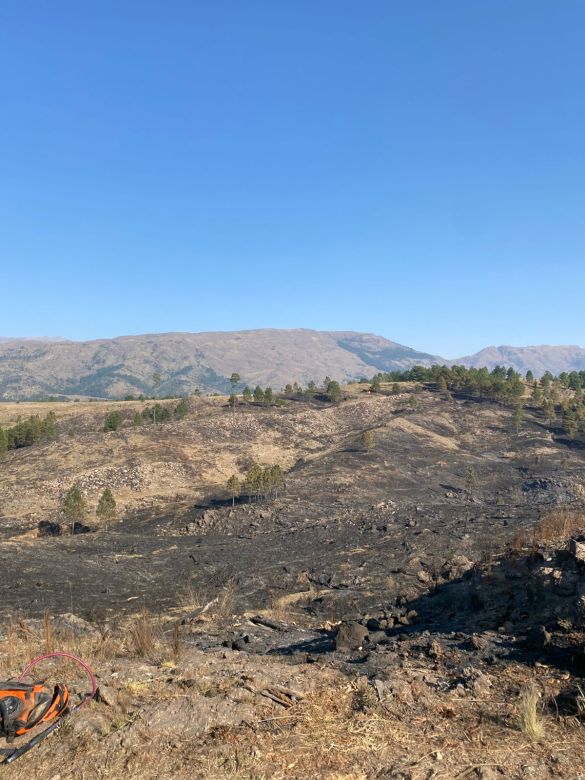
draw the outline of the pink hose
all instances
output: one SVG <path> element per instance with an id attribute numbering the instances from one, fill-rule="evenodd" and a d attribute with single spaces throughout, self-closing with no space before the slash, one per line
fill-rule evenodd
<path id="1" fill-rule="evenodd" d="M 82 660 L 76 656 L 67 652 L 58 651 L 41 655 L 33 659 L 25 668 L 18 678 L 20 683 L 38 663 L 51 658 L 59 657 L 68 659 L 73 661 L 83 668 L 87 675 L 91 685 L 91 692 L 87 694 L 79 706 L 83 706 L 95 697 L 97 690 L 97 681 L 95 675 L 90 667 Z"/>

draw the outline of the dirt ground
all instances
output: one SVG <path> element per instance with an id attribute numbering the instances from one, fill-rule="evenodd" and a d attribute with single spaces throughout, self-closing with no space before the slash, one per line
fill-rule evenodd
<path id="1" fill-rule="evenodd" d="M 239 406 L 234 415 L 221 398 L 193 399 L 186 420 L 102 433 L 109 404 L 58 404 L 58 439 L 7 453 L 0 472 L 2 539 L 0 543 L 0 661 L 5 677 L 16 672 L 24 659 L 51 645 L 78 651 L 94 663 L 104 695 L 30 755 L 3 771 L 7 777 L 98 778 L 461 778 L 585 778 L 581 691 L 585 573 L 566 541 L 584 530 L 585 444 L 546 424 L 537 410 L 528 409 L 520 433 L 515 432 L 510 408 L 462 398 L 445 401 L 433 392 L 418 393 L 414 410 L 407 394 L 372 396 L 355 385 L 339 405 L 290 399 L 280 408 Z M 120 509 L 118 520 L 105 530 L 90 513 L 87 533 L 38 536 L 39 520 L 63 521 L 58 511 L 66 488 L 79 483 L 92 508 L 104 486 L 110 486 Z M 277 500 L 230 502 L 224 485 L 231 472 L 243 475 L 253 462 L 283 466 L 287 486 Z M 526 696 L 535 687 L 537 734 L 525 727 Z M 0 406 L 4 422 L 31 412 L 21 403 L 18 410 Z M 129 420 L 141 403 L 118 404 Z M 363 431 L 374 432 L 366 447 Z"/>

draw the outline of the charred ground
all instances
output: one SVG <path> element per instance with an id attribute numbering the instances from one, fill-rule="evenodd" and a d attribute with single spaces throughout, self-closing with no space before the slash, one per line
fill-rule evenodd
<path id="1" fill-rule="evenodd" d="M 71 613 L 90 621 L 74 642 L 90 642 L 104 686 L 112 686 L 112 670 L 121 681 L 99 712 L 102 724 L 83 744 L 96 751 L 96 767 L 85 768 L 74 738 L 59 748 L 74 759 L 77 776 L 104 777 L 121 770 L 121 753 L 142 777 L 456 777 L 577 777 L 581 770 L 578 684 L 582 672 L 584 565 L 563 539 L 579 531 L 584 504 L 585 454 L 580 436 L 569 439 L 536 408 L 527 407 L 519 432 L 507 406 L 463 397 L 445 399 L 436 391 L 369 394 L 356 384 L 337 405 L 317 399 L 288 399 L 281 408 L 241 405 L 233 412 L 223 399 L 194 399 L 183 421 L 102 433 L 104 414 L 116 405 L 129 420 L 139 404 L 61 406 L 57 440 L 8 453 L 3 465 L 2 605 L 5 621 L 27 645 L 43 642 L 43 616 Z M 39 520 L 58 521 L 63 492 L 74 482 L 82 487 L 92 507 L 105 483 L 111 486 L 122 510 L 120 519 L 106 530 L 89 517 L 89 533 L 39 538 Z M 243 474 L 253 462 L 281 465 L 286 471 L 286 489 L 277 500 L 230 502 L 224 486 L 230 473 Z M 538 683 L 545 706 L 558 708 L 549 726 L 554 743 L 530 743 L 518 728 L 518 695 L 525 685 Z M 164 771 L 146 773 L 137 753 L 153 721 Z M 137 662 L 134 629 L 153 622 L 160 632 Z M 166 660 L 171 634 L 180 641 L 170 677 Z M 168 743 L 170 722 L 185 709 L 179 737 Z M 345 740 L 347 748 L 332 754 L 328 741 Z M 574 756 L 568 768 L 560 745 L 571 746 Z M 190 727 L 203 741 L 187 748 Z M 119 703 L 138 679 L 129 704 Z M 307 724 L 318 721 L 323 740 Z M 33 758 L 40 772 L 45 753 Z M 291 722 L 273 730 L 284 714 Z M 123 724 L 110 732 L 113 715 Z M 193 679 L 206 678 L 205 692 Z"/>

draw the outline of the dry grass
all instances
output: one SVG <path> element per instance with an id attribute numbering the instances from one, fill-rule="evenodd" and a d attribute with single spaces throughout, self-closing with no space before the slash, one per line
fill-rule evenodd
<path id="1" fill-rule="evenodd" d="M 160 645 L 161 634 L 150 613 L 145 610 L 133 620 L 130 626 L 128 634 L 130 652 L 141 658 L 155 658 Z"/>
<path id="2" fill-rule="evenodd" d="M 543 542 L 561 540 L 581 530 L 585 530 L 585 516 L 582 511 L 574 511 L 562 507 L 558 507 L 553 511 L 547 513 L 541 517 L 535 527 L 537 539 Z"/>
<path id="3" fill-rule="evenodd" d="M 540 697 L 540 693 L 535 684 L 528 684 L 521 692 L 519 700 L 518 709 L 519 722 L 520 730 L 531 740 L 540 740 L 544 735 L 544 727 L 538 712 Z"/>
<path id="4" fill-rule="evenodd" d="M 394 695 L 378 701 L 375 691 L 365 678 L 352 682 L 339 672 L 313 664 L 291 667 L 276 659 L 238 654 L 205 654 L 183 644 L 176 623 L 163 647 L 158 645 L 157 622 L 146 613 L 111 636 L 105 631 L 67 640 L 52 628 L 54 646 L 79 653 L 94 666 L 102 682 L 116 692 L 115 706 L 97 704 L 80 717 L 78 723 L 98 717 L 106 722 L 100 737 L 67 727 L 9 772 L 12 780 L 56 774 L 93 780 L 123 777 L 133 780 L 212 778 L 289 780 L 293 778 L 365 779 L 379 775 L 444 780 L 474 776 L 474 767 L 493 766 L 508 778 L 527 776 L 525 764 L 545 765 L 560 744 L 573 756 L 571 777 L 585 770 L 581 726 L 576 718 L 564 719 L 538 713 L 541 680 L 522 666 L 513 664 L 502 671 L 491 699 L 462 698 L 450 692 L 438 693 L 410 676 L 408 669 L 395 668 L 393 679 L 413 688 L 414 704 Z M 205 738 L 195 739 L 186 735 L 190 721 L 175 720 L 172 734 L 152 728 L 149 720 L 154 712 L 173 713 L 182 701 L 192 701 L 194 718 L 202 700 L 236 706 L 247 686 L 259 688 L 294 678 L 288 685 L 301 691 L 304 697 L 283 708 L 258 695 L 254 701 L 254 715 L 241 726 L 216 725 L 212 720 Z M 47 638 L 43 620 L 35 631 L 16 618 L 0 647 L 3 672 L 10 662 L 13 675 L 24 661 L 41 651 Z M 171 662 L 143 656 L 154 649 L 175 657 Z M 520 684 L 524 691 L 519 704 L 513 694 Z M 137 639 L 139 655 L 128 638 L 131 632 Z M 541 739 L 540 728 L 546 722 L 547 741 Z M 181 679 L 196 682 L 192 687 L 181 686 Z M 80 678 L 79 691 L 86 683 Z"/>

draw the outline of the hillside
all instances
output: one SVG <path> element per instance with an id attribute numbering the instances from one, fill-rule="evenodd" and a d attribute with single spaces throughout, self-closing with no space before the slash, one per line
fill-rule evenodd
<path id="1" fill-rule="evenodd" d="M 535 376 L 540 376 L 549 370 L 554 376 L 563 372 L 580 371 L 585 370 L 585 348 L 573 345 L 539 345 L 522 347 L 502 346 L 497 347 L 493 346 L 485 348 L 473 355 L 462 358 L 456 361 L 468 367 L 485 367 L 492 369 L 497 365 L 510 366 L 524 375 L 530 369 Z"/>
<path id="2" fill-rule="evenodd" d="M 0 404 L 0 425 L 13 425 L 20 415 L 56 413 L 55 437 L 3 453 L 0 475 L 0 562 L 10 574 L 0 582 L 0 667 L 5 678 L 19 674 L 23 662 L 50 646 L 81 655 L 98 673 L 99 700 L 73 716 L 69 725 L 5 772 L 13 780 L 33 777 L 144 780 L 205 778 L 381 778 L 576 779 L 585 769 L 582 741 L 585 550 L 558 537 L 585 530 L 585 431 L 571 438 L 539 409 L 528 404 L 519 427 L 506 404 L 441 393 L 402 382 L 398 394 L 386 383 L 376 395 L 359 383 L 345 387 L 339 404 L 301 395 L 275 407 L 243 402 L 231 410 L 225 397 L 191 398 L 186 416 L 158 424 L 133 419 L 147 404 L 138 401 Z M 282 466 L 286 482 L 278 496 L 229 498 L 225 484 L 230 473 L 242 478 L 254 463 Z M 86 532 L 73 534 L 59 510 L 66 491 L 76 482 L 87 501 Z M 44 679 L 66 679 L 77 700 L 88 684 L 73 668 L 44 665 Z M 106 485 L 113 490 L 119 513 L 107 526 L 94 514 L 98 497 Z M 524 695 L 536 688 L 540 695 L 534 735 L 522 719 Z M 117 409 L 124 419 L 118 430 L 103 432 L 105 415 Z M 52 534 L 38 523 L 53 521 Z"/>
<path id="3" fill-rule="evenodd" d="M 159 371 L 163 379 L 159 395 L 191 394 L 197 389 L 203 392 L 228 392 L 229 378 L 234 370 L 241 375 L 241 384 L 271 386 L 276 390 L 296 381 L 305 386 L 311 379 L 320 382 L 327 375 L 343 382 L 384 372 L 437 363 L 460 364 L 471 367 L 506 365 L 524 374 L 529 368 L 538 377 L 548 370 L 554 374 L 585 369 L 585 349 L 576 346 L 488 347 L 474 355 L 449 360 L 396 343 L 378 335 L 348 331 L 331 332 L 302 329 L 286 330 L 267 329 L 230 332 L 148 334 L 82 342 L 59 339 L 20 339 L 0 338 L 0 400 L 37 399 L 60 395 L 119 399 L 129 395 L 152 394 L 152 375 Z"/>
<path id="4" fill-rule="evenodd" d="M 324 332 L 308 330 L 266 330 L 233 332 L 152 334 L 84 342 L 17 340 L 0 341 L 0 399 L 40 398 L 53 395 L 93 396 L 120 399 L 129 394 L 152 394 L 152 374 L 159 371 L 164 379 L 159 394 L 188 394 L 196 390 L 225 392 L 229 387 L 228 377 L 236 370 L 244 383 L 279 388 L 296 381 L 304 385 L 311 380 L 320 381 L 327 375 L 345 381 L 362 376 L 371 377 L 375 372 L 407 368 L 415 364 L 428 364 L 442 359 L 409 348 L 375 335 L 350 332 Z"/>

